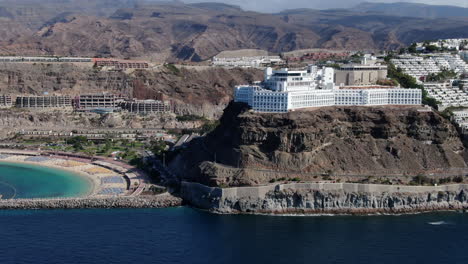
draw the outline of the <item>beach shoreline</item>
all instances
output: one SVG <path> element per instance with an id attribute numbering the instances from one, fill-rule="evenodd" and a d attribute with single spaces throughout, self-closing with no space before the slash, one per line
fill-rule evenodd
<path id="1" fill-rule="evenodd" d="M 65 167 L 53 165 L 54 164 L 38 164 L 33 162 L 21 161 L 4 161 L 0 160 L 0 166 L 3 164 L 15 164 L 22 165 L 24 164 L 33 166 L 38 167 L 44 167 L 60 171 L 63 171 L 71 174 L 75 176 L 75 177 L 79 177 L 85 179 L 90 184 L 90 188 L 87 194 L 79 197 L 75 197 L 75 198 L 86 197 L 93 197 L 101 183 L 95 178 L 85 173 Z"/>
<path id="2" fill-rule="evenodd" d="M 148 182 L 147 177 L 140 172 L 136 172 L 134 167 L 114 162 L 111 163 L 104 158 L 100 158 L 100 160 L 86 159 L 75 154 L 71 153 L 52 154 L 48 152 L 34 151 L 8 150 L 4 150 L 0 149 L 0 162 L 6 165 L 19 166 L 23 165 L 27 166 L 47 168 L 65 173 L 70 174 L 74 177 L 79 177 L 87 182 L 89 189 L 85 194 L 78 196 L 82 198 L 99 197 L 128 196 L 137 196 L 143 192 L 145 186 Z"/>

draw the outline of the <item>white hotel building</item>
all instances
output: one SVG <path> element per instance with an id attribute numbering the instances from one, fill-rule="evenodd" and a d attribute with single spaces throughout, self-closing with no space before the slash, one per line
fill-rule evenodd
<path id="1" fill-rule="evenodd" d="M 305 70 L 293 70 L 283 69 L 274 71 L 270 68 L 265 69 L 265 82 L 254 85 L 245 85 L 235 87 L 234 101 L 247 103 L 254 111 L 263 112 L 286 112 L 304 108 L 329 106 L 340 105 L 420 105 L 422 100 L 422 91 L 418 89 L 389 88 L 385 87 L 375 86 L 339 87 L 334 86 L 334 72 L 333 68 L 327 68 L 319 69 L 315 66 L 310 66 Z"/>

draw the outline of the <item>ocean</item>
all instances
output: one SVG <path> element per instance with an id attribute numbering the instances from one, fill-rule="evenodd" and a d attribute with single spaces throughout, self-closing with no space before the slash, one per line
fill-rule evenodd
<path id="1" fill-rule="evenodd" d="M 264 216 L 242 215 L 218 215 L 185 207 L 164 209 L 27 210 L 0 210 L 0 264 L 32 263 L 36 264 L 131 263 L 145 264 L 154 263 L 224 263 L 228 264 L 265 263 L 416 263 L 468 263 L 468 215 L 460 213 L 443 213 L 399 216 Z M 91 187 L 87 179 L 65 171 L 24 164 L 0 163 L 0 192 L 4 197 L 29 198 L 80 196 L 87 193 Z"/>
<path id="2" fill-rule="evenodd" d="M 460 213 L 443 213 L 397 216 L 264 216 L 242 215 L 216 215 L 186 207 L 166 209 L 52 210 L 0 211 L 0 264 L 19 263 L 123 263 L 244 263 L 399 263 L 468 263 L 468 215 Z"/>

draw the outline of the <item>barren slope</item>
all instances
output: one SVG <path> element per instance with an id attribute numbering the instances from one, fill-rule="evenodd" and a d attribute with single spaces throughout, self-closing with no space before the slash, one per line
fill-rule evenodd
<path id="1" fill-rule="evenodd" d="M 329 174 L 338 175 L 385 175 L 400 174 L 414 175 L 452 168 L 466 168 L 463 157 L 464 147 L 454 126 L 436 113 L 419 111 L 417 107 L 329 107 L 306 111 L 298 111 L 285 114 L 264 114 L 249 112 L 244 104 L 231 103 L 225 111 L 219 127 L 205 138 L 194 141 L 172 163 L 173 168 L 183 179 L 214 185 L 247 185 L 264 184 L 279 178 L 292 175 L 303 180 L 312 180 L 315 175 Z"/>
<path id="2" fill-rule="evenodd" d="M 467 37 L 468 18 L 448 19 L 434 19 L 414 18 L 372 13 L 365 13 L 343 10 L 315 10 L 307 9 L 289 10 L 276 14 L 265 14 L 247 11 L 232 6 L 212 3 L 192 4 L 173 3 L 167 4 L 135 5 L 117 10 L 111 16 L 97 16 L 85 8 L 60 13 L 48 19 L 33 12 L 30 17 L 16 15 L 7 8 L 0 9 L 0 14 L 7 23 L 14 23 L 19 26 L 13 32 L 3 33 L 7 38 L 0 40 L 0 53 L 41 54 L 153 58 L 157 60 L 188 60 L 195 61 L 206 60 L 222 51 L 242 49 L 261 49 L 273 52 L 279 52 L 320 47 L 353 50 L 394 49 L 415 41 L 439 38 Z M 41 24 L 37 21 L 43 21 L 39 30 L 33 24 Z M 21 29 L 21 26 L 33 31 L 29 33 Z"/>

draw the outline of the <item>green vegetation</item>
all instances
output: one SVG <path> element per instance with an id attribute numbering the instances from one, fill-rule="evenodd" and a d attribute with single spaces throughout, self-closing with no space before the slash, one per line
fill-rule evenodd
<path id="1" fill-rule="evenodd" d="M 207 121 L 201 128 L 199 132 L 199 134 L 204 135 L 202 134 L 209 133 L 215 130 L 218 125 L 219 127 L 220 121 L 218 120 L 214 120 L 216 121 Z"/>
<path id="2" fill-rule="evenodd" d="M 397 68 L 391 63 L 390 63 L 388 59 L 388 77 L 396 82 L 402 86 L 400 87 L 407 88 L 423 88 L 422 86 L 418 84 L 415 78 L 407 74 L 403 73 L 402 69 L 398 68 Z"/>
<path id="3" fill-rule="evenodd" d="M 426 53 L 427 52 L 428 52 L 432 53 L 441 51 L 442 50 L 438 47 L 434 45 L 432 45 L 426 44 L 428 45 L 424 45 Z"/>
<path id="4" fill-rule="evenodd" d="M 426 176 L 422 175 L 418 175 L 414 177 L 413 178 L 410 182 L 410 185 L 435 185 L 436 183 L 435 179 L 432 179 Z"/>
<path id="5" fill-rule="evenodd" d="M 436 74 L 434 73 L 429 74 L 427 77 L 426 81 L 433 82 L 439 82 L 448 81 L 446 80 L 457 78 L 457 73 L 456 73 L 452 70 L 442 70 L 442 71 Z"/>
<path id="6" fill-rule="evenodd" d="M 418 84 L 415 78 L 407 74 L 403 73 L 402 69 L 396 67 L 389 61 L 392 57 L 391 55 L 384 59 L 388 65 L 388 77 L 404 88 L 418 88 L 422 90 L 422 102 L 424 105 L 428 105 L 432 107 L 437 110 L 439 102 L 433 98 L 429 97 L 427 91 L 423 87 L 423 86 Z"/>
<path id="7" fill-rule="evenodd" d="M 408 47 L 408 52 L 411 53 L 417 53 L 417 49 L 415 48 L 417 48 L 417 44 L 415 43 L 414 43 Z"/>
<path id="8" fill-rule="evenodd" d="M 169 148 L 165 141 L 160 140 L 150 141 L 150 145 L 149 149 L 153 152 L 153 154 L 159 157 L 163 157 L 161 156 L 166 153 Z"/>
<path id="9" fill-rule="evenodd" d="M 435 179 L 427 177 L 428 176 L 419 175 L 414 177 L 410 183 L 410 185 L 435 185 L 436 183 L 439 184 L 445 184 L 453 182 L 456 183 L 460 183 L 464 182 L 464 178 L 461 176 L 456 176 L 452 178 L 453 177 L 442 178 L 437 181 Z"/>
<path id="10" fill-rule="evenodd" d="M 84 146 L 88 144 L 88 140 L 86 137 L 82 136 L 75 136 L 77 137 L 73 137 L 66 140 L 66 144 L 72 145 L 75 151 L 79 151 L 84 149 Z"/>
<path id="11" fill-rule="evenodd" d="M 457 176 L 453 178 L 453 182 L 458 183 L 462 183 L 464 180 L 462 176 Z"/>
<path id="12" fill-rule="evenodd" d="M 288 181 L 295 182 L 299 182 L 302 180 L 298 177 L 290 178 L 282 177 L 281 178 L 275 179 L 271 179 L 270 178 L 269 183 L 282 182 Z"/>
<path id="13" fill-rule="evenodd" d="M 340 67 L 340 64 L 336 63 L 329 63 L 324 66 L 336 69 L 340 69 L 341 65 Z"/>
<path id="14" fill-rule="evenodd" d="M 180 74 L 180 69 L 179 69 L 173 64 L 164 64 L 164 67 L 171 71 L 172 73 L 176 75 Z"/>
<path id="15" fill-rule="evenodd" d="M 207 121 L 207 119 L 206 118 L 202 116 L 192 115 L 185 115 L 181 116 L 177 116 L 176 118 L 179 122 L 196 121 Z"/>

